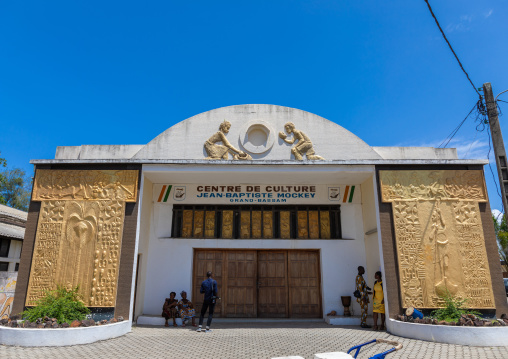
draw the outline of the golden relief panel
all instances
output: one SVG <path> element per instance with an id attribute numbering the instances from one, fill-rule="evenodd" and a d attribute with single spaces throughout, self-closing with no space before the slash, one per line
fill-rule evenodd
<path id="1" fill-rule="evenodd" d="M 58 284 L 68 288 L 78 286 L 85 305 L 95 307 L 114 307 L 116 302 L 117 282 L 125 212 L 125 202 L 136 202 L 137 192 L 138 171 L 58 170 L 37 170 L 33 192 L 33 201 L 42 201 L 37 229 L 26 300 L 26 305 L 31 306 L 49 290 L 55 289 Z"/>
<path id="2" fill-rule="evenodd" d="M 261 211 L 252 211 L 252 238 L 261 238 L 262 236 L 262 228 Z"/>
<path id="3" fill-rule="evenodd" d="M 251 223 L 250 212 L 248 211 L 241 211 L 240 214 L 240 238 L 245 239 L 247 239 L 251 237 L 250 231 Z"/>
<path id="4" fill-rule="evenodd" d="M 59 200 L 80 200 L 93 201 L 111 199 L 128 202 L 135 202 L 137 197 L 138 170 L 123 170 L 119 171 L 111 170 L 50 170 L 40 169 L 36 171 L 34 183 L 32 201 Z"/>
<path id="5" fill-rule="evenodd" d="M 270 239 L 274 237 L 273 234 L 273 212 L 269 211 L 263 211 L 263 238 L 266 239 Z"/>
<path id="6" fill-rule="evenodd" d="M 115 307 L 117 287 L 119 262 L 125 209 L 124 201 L 107 200 L 105 201 L 43 201 L 39 217 L 26 301 L 26 306 L 33 306 L 37 300 L 44 296 L 45 291 L 55 289 L 58 284 L 70 288 L 79 285 L 79 291 L 82 295 L 85 305 L 96 307 Z"/>
<path id="7" fill-rule="evenodd" d="M 392 203 L 400 280 L 400 288 L 403 307 L 437 308 L 445 305 L 442 298 L 447 292 L 458 298 L 467 299 L 465 307 L 482 309 L 494 308 L 494 300 L 483 231 L 478 203 L 487 201 L 487 194 L 482 171 L 447 170 L 433 171 L 380 171 L 381 188 L 383 201 Z"/>
<path id="8" fill-rule="evenodd" d="M 331 237 L 330 220 L 330 216 L 329 211 L 320 211 L 320 223 L 321 235 L 321 239 L 330 239 Z"/>
<path id="9" fill-rule="evenodd" d="M 462 272 L 464 279 L 466 296 L 469 300 L 467 305 L 476 308 L 491 308 L 495 307 L 492 289 L 491 277 L 485 245 L 479 207 L 478 202 L 458 202 L 452 204 L 455 217 L 455 226 L 458 239 L 460 244 L 459 249 L 460 256 L 462 259 Z"/>
<path id="10" fill-rule="evenodd" d="M 205 218 L 205 238 L 214 238 L 215 234 L 215 211 L 206 211 Z"/>
<path id="11" fill-rule="evenodd" d="M 183 211 L 182 236 L 184 238 L 191 238 L 193 234 L 193 211 L 191 210 L 185 210 Z"/>
<path id="12" fill-rule="evenodd" d="M 487 201 L 487 193 L 482 170 L 423 170 L 421 171 L 379 171 L 382 197 L 383 202 L 389 202 L 407 200 L 411 201 L 418 200 L 459 200 L 485 202 Z"/>
<path id="13" fill-rule="evenodd" d="M 204 211 L 200 210 L 196 210 L 198 211 L 194 211 L 194 232 L 193 234 L 194 238 L 203 238 L 204 232 Z"/>
<path id="14" fill-rule="evenodd" d="M 307 212 L 308 211 L 298 211 L 297 217 L 298 223 L 298 238 L 301 239 L 307 239 L 308 237 L 307 213 Z"/>
<path id="15" fill-rule="evenodd" d="M 226 210 L 222 212 L 222 238 L 229 239 L 233 238 L 233 211 L 231 210 Z"/>
<path id="16" fill-rule="evenodd" d="M 283 239 L 289 239 L 291 238 L 290 225 L 290 212 L 288 211 L 281 211 L 280 214 L 280 238 Z"/>
<path id="17" fill-rule="evenodd" d="M 317 211 L 309 211 L 309 238 L 314 239 L 318 239 L 320 238 L 319 233 L 319 212 Z"/>

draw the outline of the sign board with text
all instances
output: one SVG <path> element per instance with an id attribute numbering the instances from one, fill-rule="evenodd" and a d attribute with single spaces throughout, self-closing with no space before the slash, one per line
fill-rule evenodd
<path id="1" fill-rule="evenodd" d="M 153 198 L 154 202 L 164 204 L 279 204 L 338 204 L 361 203 L 360 185 L 286 185 L 282 184 L 266 185 L 247 184 L 235 185 L 178 184 L 154 184 Z"/>

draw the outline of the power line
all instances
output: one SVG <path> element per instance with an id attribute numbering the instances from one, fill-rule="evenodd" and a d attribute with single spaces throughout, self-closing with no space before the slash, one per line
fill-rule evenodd
<path id="1" fill-rule="evenodd" d="M 440 25 L 430 5 L 428 0 L 423 0 L 426 2 L 431 14 L 435 21 L 442 35 L 449 47 L 456 59 L 462 70 L 465 74 L 467 78 L 477 94 L 481 97 L 481 96 L 476 87 L 475 87 L 468 74 L 465 70 L 457 55 L 453 49 L 445 34 Z"/>
<path id="2" fill-rule="evenodd" d="M 445 148 L 450 142 L 457 133 L 462 126 L 472 113 L 477 107 L 478 104 L 476 102 L 473 107 L 467 115 L 451 133 L 443 141 L 438 147 L 439 148 Z"/>
<path id="3" fill-rule="evenodd" d="M 480 131 L 475 131 L 475 136 L 472 141 L 469 147 L 467 152 L 466 153 L 463 157 L 466 158 L 470 151 L 472 147 L 476 140 L 477 136 Z"/>

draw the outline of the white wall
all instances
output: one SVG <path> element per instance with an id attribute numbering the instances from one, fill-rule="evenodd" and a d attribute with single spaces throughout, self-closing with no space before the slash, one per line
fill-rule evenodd
<path id="1" fill-rule="evenodd" d="M 302 110 L 281 106 L 257 104 L 247 104 L 220 108 L 202 113 L 174 125 L 159 135 L 132 157 L 138 159 L 204 159 L 207 155 L 203 147 L 205 142 L 215 133 L 219 130 L 219 126 L 225 119 L 232 124 L 230 131 L 226 137 L 233 146 L 240 150 L 246 150 L 242 145 L 246 139 L 242 135 L 242 129 L 245 124 L 257 124 L 266 123 L 270 131 L 275 137 L 275 141 L 272 147 L 261 154 L 250 152 L 254 160 L 289 160 L 295 158 L 291 153 L 291 145 L 286 144 L 278 135 L 279 131 L 284 131 L 284 124 L 290 121 L 294 123 L 297 130 L 303 131 L 312 141 L 316 154 L 321 156 L 328 160 L 334 160 L 381 159 L 381 156 L 357 136 L 336 123 Z"/>
<path id="2" fill-rule="evenodd" d="M 152 198 L 152 193 L 153 183 L 146 177 L 144 177 L 143 188 L 142 190 L 143 194 L 141 205 L 141 213 L 139 233 L 138 253 L 140 256 L 139 271 L 137 283 L 137 288 L 134 318 L 143 313 L 143 309 L 146 285 L 146 275 L 148 261 L 147 260 L 150 235 L 153 231 L 153 219 L 152 215 L 153 211 Z"/>
<path id="3" fill-rule="evenodd" d="M 142 314 L 150 315 L 160 315 L 164 299 L 169 296 L 170 290 L 178 293 L 182 290 L 192 293 L 193 248 L 282 249 L 320 249 L 321 258 L 322 298 L 323 315 L 333 310 L 343 314 L 343 308 L 340 302 L 340 297 L 344 295 L 352 295 L 355 285 L 355 279 L 358 265 L 366 265 L 364 233 L 364 227 L 362 217 L 362 206 L 358 204 L 349 204 L 341 207 L 343 237 L 353 240 L 240 240 L 167 238 L 171 226 L 172 206 L 154 204 L 149 232 L 146 227 L 147 212 L 143 213 L 142 226 L 143 235 L 149 234 L 148 248 L 144 245 L 140 282 L 143 281 L 143 293 L 138 283 L 138 302 L 135 308 L 142 307 Z M 359 305 L 353 300 L 353 309 L 356 314 L 360 313 Z M 203 298 L 192 299 L 199 301 Z M 137 314 L 141 314 L 137 309 Z"/>
<path id="4" fill-rule="evenodd" d="M 364 236 L 365 242 L 366 264 L 365 268 L 366 272 L 364 276 L 368 286 L 372 288 L 375 280 L 374 276 L 376 271 L 382 271 L 381 266 L 380 253 L 378 239 L 377 222 L 375 202 L 375 195 L 373 177 L 363 182 L 361 186 L 362 192 L 362 205 Z M 372 299 L 369 304 L 369 312 L 372 312 Z M 366 232 L 376 230 L 374 233 L 368 234 Z"/>

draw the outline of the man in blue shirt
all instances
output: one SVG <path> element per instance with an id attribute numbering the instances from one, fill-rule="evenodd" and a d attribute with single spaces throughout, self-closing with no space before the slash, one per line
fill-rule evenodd
<path id="1" fill-rule="evenodd" d="M 199 321 L 199 326 L 196 332 L 201 332 L 205 313 L 208 308 L 209 314 L 206 326 L 205 332 L 211 332 L 210 327 L 212 320 L 214 309 L 216 302 L 216 298 L 218 291 L 217 287 L 217 283 L 212 277 L 212 272 L 208 270 L 207 275 L 207 279 L 202 282 L 200 290 L 200 293 L 204 293 L 204 301 L 202 306 L 201 313 Z"/>

